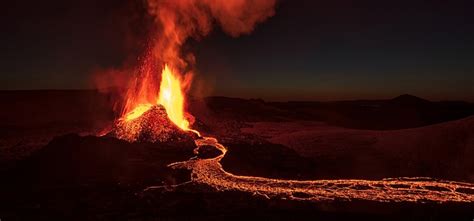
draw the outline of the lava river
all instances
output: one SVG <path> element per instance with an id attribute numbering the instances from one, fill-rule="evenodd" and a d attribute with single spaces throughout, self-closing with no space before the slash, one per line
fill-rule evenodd
<path id="1" fill-rule="evenodd" d="M 221 151 L 220 155 L 214 158 L 208 159 L 203 159 L 193 158 L 187 161 L 170 164 L 169 166 L 173 168 L 185 168 L 191 170 L 191 182 L 207 185 L 218 191 L 238 191 L 261 195 L 267 198 L 279 198 L 303 201 L 344 200 L 366 200 L 384 202 L 426 202 L 430 201 L 439 202 L 474 202 L 474 184 L 459 182 L 438 180 L 422 177 L 394 178 L 379 180 L 342 179 L 336 180 L 313 180 L 303 181 L 274 179 L 259 177 L 235 175 L 225 171 L 219 161 L 226 155 L 227 150 L 216 138 L 210 137 L 201 137 L 195 140 L 197 147 L 194 153 L 198 153 L 199 149 L 204 146 L 212 146 Z M 162 186 L 153 186 L 146 189 L 145 191 L 164 188 Z"/>

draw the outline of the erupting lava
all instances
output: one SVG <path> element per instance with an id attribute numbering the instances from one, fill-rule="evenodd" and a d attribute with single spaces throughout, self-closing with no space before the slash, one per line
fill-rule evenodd
<path id="1" fill-rule="evenodd" d="M 183 130 L 189 130 L 189 122 L 184 116 L 184 95 L 182 89 L 182 85 L 181 81 L 177 75 L 176 76 L 166 63 L 162 73 L 160 88 L 156 101 L 156 103 L 145 103 L 137 104 L 135 108 L 129 112 L 124 115 L 123 120 L 127 122 L 134 120 L 138 118 L 153 107 L 155 105 L 162 105 L 165 109 L 170 120 L 176 125 Z"/>
<path id="2" fill-rule="evenodd" d="M 125 87 L 129 88 L 124 96 L 125 100 L 122 110 L 121 122 L 135 121 L 154 106 L 160 105 L 165 108 L 169 119 L 177 126 L 185 131 L 189 131 L 191 122 L 186 118 L 184 110 L 185 100 L 184 94 L 189 88 L 195 58 L 192 53 L 183 51 L 182 47 L 189 38 L 199 39 L 209 34 L 214 24 L 220 24 L 224 32 L 234 37 L 251 32 L 257 23 L 261 22 L 274 15 L 275 0 L 145 0 L 148 14 L 153 18 L 154 26 L 148 47 L 142 58 L 140 67 L 132 71 L 133 76 Z"/>
<path id="3" fill-rule="evenodd" d="M 251 32 L 257 24 L 274 15 L 276 0 L 145 0 L 147 13 L 153 18 L 154 29 L 152 28 L 150 42 L 140 62 L 139 67 L 131 71 L 132 77 L 126 86 L 127 90 L 121 110 L 122 114 L 116 125 L 115 132 L 117 137 L 131 141 L 136 141 L 145 131 L 153 137 L 163 133 L 164 128 L 147 121 L 156 118 L 148 116 L 145 120 L 141 118 L 148 112 L 153 109 L 157 115 L 161 115 L 160 107 L 164 108 L 170 121 L 183 131 L 199 135 L 199 132 L 191 129 L 191 122 L 184 110 L 185 104 L 185 93 L 189 89 L 195 57 L 190 53 L 182 50 L 183 46 L 189 38 L 199 39 L 209 34 L 214 24 L 219 24 L 223 31 L 234 37 Z"/>
<path id="4" fill-rule="evenodd" d="M 184 98 L 181 86 L 181 81 L 173 73 L 166 64 L 162 73 L 162 77 L 158 101 L 159 104 L 163 105 L 167 112 L 169 119 L 179 127 L 184 130 L 189 130 L 189 122 L 184 117 Z"/>
<path id="5" fill-rule="evenodd" d="M 196 136 L 200 136 L 199 132 L 189 128 L 190 124 L 189 120 L 185 118 L 184 105 L 185 98 L 183 91 L 182 81 L 168 65 L 165 65 L 162 71 L 160 90 L 155 93 L 155 99 L 150 99 L 155 102 L 140 103 L 136 104 L 132 110 L 126 113 L 117 121 L 112 134 L 121 139 L 127 140 L 132 142 L 137 141 L 163 142 L 172 141 L 182 141 Z"/>

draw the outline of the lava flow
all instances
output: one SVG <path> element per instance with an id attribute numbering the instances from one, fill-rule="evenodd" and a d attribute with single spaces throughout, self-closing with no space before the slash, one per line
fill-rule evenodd
<path id="1" fill-rule="evenodd" d="M 227 149 L 214 138 L 210 137 L 203 137 L 194 141 L 198 147 L 194 152 L 198 152 L 200 147 L 207 146 L 213 146 L 221 151 L 221 155 L 211 159 L 191 159 L 187 161 L 170 164 L 169 166 L 173 168 L 185 168 L 192 171 L 191 182 L 206 185 L 211 187 L 218 191 L 241 191 L 263 196 L 269 199 L 276 198 L 303 201 L 348 200 L 365 200 L 385 202 L 474 202 L 474 184 L 459 182 L 439 180 L 435 180 L 424 177 L 407 177 L 378 180 L 343 179 L 337 180 L 315 180 L 303 181 L 274 179 L 259 177 L 234 175 L 225 171 L 219 161 L 225 156 Z M 170 189 L 169 187 L 157 186 L 153 186 L 146 189 L 146 191 L 157 189 Z"/>

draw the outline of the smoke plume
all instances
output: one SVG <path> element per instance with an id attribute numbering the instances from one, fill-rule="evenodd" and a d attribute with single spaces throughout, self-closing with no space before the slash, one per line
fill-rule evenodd
<path id="1" fill-rule="evenodd" d="M 195 62 L 195 59 L 192 53 L 182 51 L 182 46 L 190 37 L 198 40 L 209 34 L 214 26 L 217 25 L 221 27 L 223 31 L 234 37 L 252 32 L 257 24 L 274 15 L 274 11 L 276 0 L 146 0 L 147 10 L 153 21 L 153 34 L 149 43 L 149 48 L 143 57 L 141 66 L 135 70 L 132 77 L 129 81 L 128 89 L 123 107 L 122 112 L 127 112 L 134 108 L 137 104 L 144 103 L 152 103 L 156 98 L 159 89 L 160 75 L 161 71 L 165 64 L 180 75 L 184 84 L 183 90 L 188 90 L 192 77 L 192 67 Z"/>

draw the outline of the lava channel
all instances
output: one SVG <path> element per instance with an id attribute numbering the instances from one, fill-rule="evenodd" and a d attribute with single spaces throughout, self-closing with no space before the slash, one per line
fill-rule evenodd
<path id="1" fill-rule="evenodd" d="M 463 202 L 474 202 L 474 184 L 461 182 L 439 180 L 435 180 L 424 177 L 407 177 L 378 180 L 345 179 L 333 180 L 311 180 L 305 181 L 274 179 L 260 177 L 235 175 L 225 171 L 219 161 L 226 155 L 227 150 L 216 138 L 210 137 L 201 137 L 195 140 L 197 147 L 194 152 L 198 153 L 200 147 L 209 146 L 213 146 L 222 152 L 220 155 L 214 158 L 206 159 L 193 158 L 187 161 L 170 164 L 169 166 L 173 168 L 185 168 L 191 170 L 191 183 L 203 184 L 211 187 L 218 191 L 235 191 L 246 192 L 263 196 L 267 198 L 283 198 L 300 201 L 355 200 L 364 200 L 384 202 Z M 146 191 L 165 188 L 169 189 L 170 186 L 153 186 L 144 190 Z"/>

